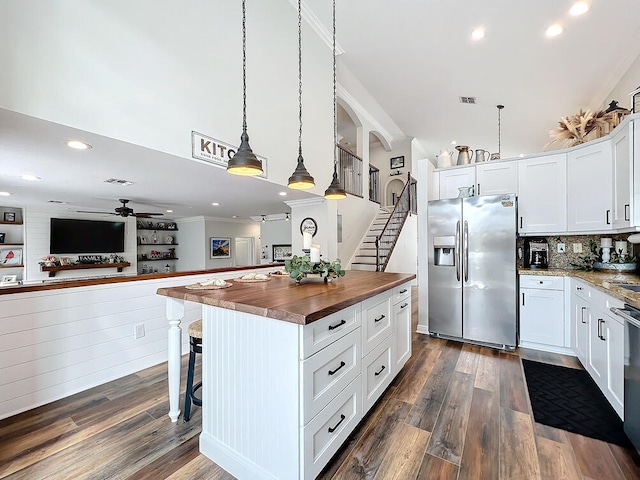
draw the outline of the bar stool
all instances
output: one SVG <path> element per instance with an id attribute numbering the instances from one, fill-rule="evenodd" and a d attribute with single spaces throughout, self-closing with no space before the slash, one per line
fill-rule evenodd
<path id="1" fill-rule="evenodd" d="M 195 386 L 193 385 L 196 354 L 202 354 L 202 320 L 200 319 L 191 323 L 188 328 L 188 332 L 190 339 L 190 348 L 188 370 L 187 383 L 185 397 L 185 404 L 183 420 L 184 422 L 188 422 L 190 420 L 191 408 L 192 403 L 198 406 L 202 406 L 202 400 L 195 396 L 195 392 L 202 387 L 202 381 L 198 382 Z"/>

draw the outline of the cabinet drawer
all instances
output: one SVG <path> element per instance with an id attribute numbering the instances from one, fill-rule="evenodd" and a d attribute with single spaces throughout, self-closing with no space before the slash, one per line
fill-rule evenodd
<path id="1" fill-rule="evenodd" d="M 300 343 L 302 346 L 300 353 L 300 359 L 305 359 L 327 346 L 339 338 L 359 327 L 361 323 L 361 308 L 360 303 L 356 305 L 346 308 L 302 327 L 301 332 L 302 338 Z"/>
<path id="2" fill-rule="evenodd" d="M 362 378 L 363 386 L 363 412 L 367 412 L 381 395 L 393 379 L 392 372 L 392 338 L 394 337 L 389 336 L 369 354 L 363 360 L 363 374 Z"/>
<path id="3" fill-rule="evenodd" d="M 392 294 L 392 302 L 394 305 L 399 302 L 408 298 L 410 298 L 411 294 L 411 287 L 410 283 L 407 283 L 394 288 Z"/>
<path id="4" fill-rule="evenodd" d="M 564 277 L 540 275 L 520 275 L 520 288 L 526 288 L 550 290 L 564 290 Z"/>
<path id="5" fill-rule="evenodd" d="M 577 280 L 572 280 L 572 292 L 579 297 L 585 300 L 591 301 L 593 287 L 584 282 Z"/>
<path id="6" fill-rule="evenodd" d="M 301 473 L 300 478 L 311 479 L 317 476 L 359 423 L 362 417 L 361 384 L 361 377 L 359 376 L 341 392 L 307 425 L 301 428 L 301 437 L 304 443 L 302 457 Z"/>
<path id="7" fill-rule="evenodd" d="M 303 372 L 302 402 L 303 408 L 302 425 L 306 424 L 319 412 L 343 389 L 360 374 L 361 368 L 361 329 L 356 329 L 304 361 L 302 366 Z"/>
<path id="8" fill-rule="evenodd" d="M 368 354 L 388 336 L 392 333 L 393 325 L 391 321 L 391 292 L 386 292 L 363 302 L 362 318 L 363 332 L 363 356 Z"/>

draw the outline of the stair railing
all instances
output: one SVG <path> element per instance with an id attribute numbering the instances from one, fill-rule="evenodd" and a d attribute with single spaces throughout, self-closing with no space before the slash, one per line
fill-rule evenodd
<path id="1" fill-rule="evenodd" d="M 416 181 L 408 172 L 407 181 L 386 223 L 381 232 L 376 238 L 375 242 L 376 250 L 376 271 L 385 271 L 387 265 L 407 217 L 416 210 Z"/>

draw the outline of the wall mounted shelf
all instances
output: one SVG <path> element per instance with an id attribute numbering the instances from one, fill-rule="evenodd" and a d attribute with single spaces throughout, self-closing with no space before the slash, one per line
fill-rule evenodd
<path id="1" fill-rule="evenodd" d="M 49 272 L 49 277 L 54 277 L 56 273 L 60 271 L 71 270 L 93 269 L 104 268 L 116 268 L 118 272 L 122 272 L 122 269 L 131 265 L 129 262 L 121 262 L 119 263 L 89 264 L 60 265 L 56 266 L 42 266 L 40 271 L 45 271 Z"/>

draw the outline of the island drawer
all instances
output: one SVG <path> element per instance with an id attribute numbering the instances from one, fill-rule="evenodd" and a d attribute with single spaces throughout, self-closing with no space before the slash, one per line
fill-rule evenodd
<path id="1" fill-rule="evenodd" d="M 520 288 L 525 288 L 549 290 L 564 290 L 564 277 L 558 276 L 536 275 L 520 275 Z"/>
<path id="2" fill-rule="evenodd" d="M 339 311 L 302 327 L 301 328 L 301 342 L 300 359 L 304 360 L 343 336 L 361 326 L 361 308 L 359 303 Z"/>
<path id="3" fill-rule="evenodd" d="M 392 334 L 393 328 L 391 310 L 391 292 L 385 292 L 363 302 L 362 309 L 363 343 L 363 357 L 368 354 L 387 337 Z"/>
<path id="4" fill-rule="evenodd" d="M 309 358 L 302 362 L 302 376 L 303 380 L 302 391 L 302 425 L 306 424 L 317 414 L 343 389 L 361 373 L 361 329 L 356 329 Z"/>
<path id="5" fill-rule="evenodd" d="M 359 375 L 343 390 L 307 425 L 301 428 L 301 436 L 303 440 L 303 458 L 300 478 L 309 479 L 316 478 L 329 461 L 350 435 L 362 418 L 361 379 Z"/>
<path id="6" fill-rule="evenodd" d="M 392 336 L 389 336 L 369 354 L 363 360 L 363 410 L 365 413 L 369 410 L 391 382 L 393 378 L 392 375 Z"/>
<path id="7" fill-rule="evenodd" d="M 411 294 L 411 287 L 409 282 L 394 288 L 392 294 L 392 302 L 394 305 L 401 301 L 406 300 L 404 299 L 410 298 Z"/>

